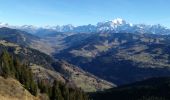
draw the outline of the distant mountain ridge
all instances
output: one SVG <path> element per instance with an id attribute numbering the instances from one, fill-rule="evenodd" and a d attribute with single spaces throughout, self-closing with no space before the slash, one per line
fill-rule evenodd
<path id="1" fill-rule="evenodd" d="M 95 25 L 90 25 L 92 24 L 87 25 L 75 26 L 71 24 L 60 26 L 59 25 L 53 26 L 38 27 L 31 25 L 16 26 L 12 26 L 6 23 L 0 23 L 0 27 L 6 27 L 19 29 L 25 31 L 29 33 L 40 35 L 49 34 L 47 33 L 56 32 L 66 32 L 83 33 L 101 32 L 107 32 L 122 33 L 120 32 L 129 33 L 143 33 L 158 34 L 165 35 L 170 34 L 170 29 L 159 24 L 158 25 L 154 25 L 138 24 L 132 24 L 120 18 L 115 19 L 110 21 L 99 22 Z"/>

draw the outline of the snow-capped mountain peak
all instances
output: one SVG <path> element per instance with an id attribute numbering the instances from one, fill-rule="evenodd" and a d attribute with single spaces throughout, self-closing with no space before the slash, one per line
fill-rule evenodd
<path id="1" fill-rule="evenodd" d="M 113 23 L 111 24 L 117 25 L 126 24 L 126 21 L 120 18 L 117 18 L 111 21 Z"/>
<path id="2" fill-rule="evenodd" d="M 97 25 L 98 27 L 103 26 L 107 26 L 110 27 L 108 26 L 113 27 L 123 25 L 128 23 L 124 20 L 120 18 L 117 18 L 112 20 L 101 22 L 100 21 Z"/>
<path id="3" fill-rule="evenodd" d="M 116 19 L 110 21 L 100 22 L 97 24 L 97 31 L 103 31 L 101 32 L 110 31 L 119 32 L 120 29 L 124 29 L 122 30 L 128 29 L 126 28 L 132 26 L 132 25 L 128 23 L 124 20 L 120 18 L 116 18 Z"/>

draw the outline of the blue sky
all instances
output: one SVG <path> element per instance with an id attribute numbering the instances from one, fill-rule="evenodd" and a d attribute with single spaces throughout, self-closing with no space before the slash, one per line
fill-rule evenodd
<path id="1" fill-rule="evenodd" d="M 92 24 L 96 24 L 97 22 L 115 19 L 116 18 L 122 18 L 132 23 L 136 23 L 157 24 L 161 24 L 170 27 L 170 8 L 169 3 L 170 5 L 170 0 L 0 0 L 0 22 L 5 22 L 14 25 L 22 25 L 26 24 L 39 26 L 52 25 L 58 25 L 71 24 L 75 25 Z"/>

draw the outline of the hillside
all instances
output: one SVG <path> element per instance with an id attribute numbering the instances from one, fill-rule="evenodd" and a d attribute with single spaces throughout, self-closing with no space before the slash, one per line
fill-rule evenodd
<path id="1" fill-rule="evenodd" d="M 60 70 L 58 71 L 67 79 L 71 81 L 69 82 L 77 87 L 81 88 L 86 92 L 101 91 L 106 90 L 104 89 L 108 89 L 112 87 L 116 87 L 116 85 L 114 84 L 99 78 L 87 72 L 86 72 L 79 68 L 75 66 L 64 61 L 62 61 L 55 63 L 56 67 L 55 68 L 56 70 Z M 59 67 L 60 66 L 62 67 Z"/>
<path id="2" fill-rule="evenodd" d="M 103 99 L 110 100 L 114 100 L 112 99 L 119 100 L 169 100 L 170 98 L 169 93 L 170 95 L 170 77 L 162 77 L 158 78 L 155 78 L 147 79 L 143 81 L 136 82 L 132 84 L 126 85 L 111 89 L 107 90 L 108 91 L 93 93 L 91 94 L 91 98 L 93 98 L 93 100 L 105 100 Z"/>
<path id="3" fill-rule="evenodd" d="M 30 92 L 29 92 L 24 88 L 23 87 L 21 83 L 12 78 L 9 78 L 5 79 L 2 77 L 0 77 L 0 98 L 3 100 L 22 100 L 20 99 L 25 100 L 39 100 L 41 99 L 34 97 L 36 96 L 31 95 Z"/>
<path id="4" fill-rule="evenodd" d="M 0 56 L 0 75 L 4 78 L 6 79 L 11 78 L 18 80 L 22 85 L 23 88 L 17 91 L 22 93 L 25 89 L 25 94 L 26 92 L 27 93 L 26 91 L 27 90 L 33 95 L 36 97 L 41 99 L 42 100 L 57 100 L 55 99 L 62 100 L 69 100 L 67 99 L 76 100 L 88 100 L 88 96 L 80 89 L 79 89 L 76 87 L 69 87 L 65 84 L 60 82 L 60 80 L 53 80 L 52 84 L 46 80 L 40 79 L 37 80 L 32 77 L 34 77 L 32 71 L 26 63 L 22 64 L 20 62 L 17 58 L 18 57 L 9 54 L 8 51 L 4 50 L 3 51 Z M 1 87 L 3 88 L 2 90 L 6 93 L 8 93 L 5 95 L 10 95 L 11 91 L 9 91 L 10 88 L 5 88 L 7 89 L 6 91 L 3 87 L 7 87 L 11 85 L 7 83 L 11 81 L 9 80 L 8 80 L 4 82 L 7 84 Z M 16 93 L 11 96 L 7 97 L 6 96 L 3 98 L 10 98 L 15 95 L 17 96 L 18 94 Z M 19 89 L 19 85 L 15 84 L 13 84 L 14 89 L 18 87 Z M 3 93 L 2 91 L 2 95 L 4 95 Z M 27 96 L 27 94 L 26 94 L 26 98 Z"/>
<path id="5" fill-rule="evenodd" d="M 169 35 L 165 35 L 143 34 L 121 33 L 95 33 L 87 36 L 87 37 L 81 38 L 82 34 L 77 34 L 72 36 L 66 37 L 64 41 L 65 41 L 63 45 L 67 45 L 67 48 L 55 54 L 54 53 L 54 57 L 58 59 L 63 59 L 86 70 L 91 73 L 106 80 L 110 81 L 119 85 L 134 82 L 138 80 L 142 80 L 146 78 L 158 76 L 169 76 L 169 70 L 168 70 L 170 66 L 169 59 L 170 61 L 170 52 L 169 47 L 170 49 L 169 40 L 170 40 Z M 81 40 L 77 39 L 80 35 Z M 71 41 L 75 39 L 78 41 Z"/>
<path id="6" fill-rule="evenodd" d="M 28 63 L 31 69 L 32 69 L 36 80 L 40 79 L 44 79 L 47 80 L 52 83 L 54 79 L 55 80 L 56 79 L 70 85 L 74 87 L 82 88 L 83 90 L 88 92 L 97 91 L 101 91 L 101 90 L 110 88 L 114 86 L 113 84 L 103 80 L 91 74 L 84 71 L 77 67 L 66 62 L 63 62 L 55 60 L 51 57 L 45 54 L 34 49 L 31 49 L 27 47 L 16 45 L 18 44 L 8 42 L 4 40 L 1 40 L 0 43 L 0 50 L 6 49 L 13 55 L 19 58 L 22 63 Z M 84 81 L 84 80 L 90 80 L 85 82 Z M 77 73 L 81 75 L 76 75 Z M 76 77 L 73 78 L 73 76 L 75 76 Z M 62 66 L 63 65 L 65 66 Z M 79 80 L 80 79 L 82 80 Z"/>

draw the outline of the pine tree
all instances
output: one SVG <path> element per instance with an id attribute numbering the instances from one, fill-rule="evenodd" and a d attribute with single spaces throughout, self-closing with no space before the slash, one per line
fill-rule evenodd
<path id="1" fill-rule="evenodd" d="M 50 88 L 49 84 L 45 83 L 45 81 L 41 80 L 42 81 L 38 81 L 38 86 L 40 90 L 41 93 L 47 93 L 48 95 L 49 90 L 49 86 Z"/>
<path id="2" fill-rule="evenodd" d="M 62 95 L 59 87 L 59 83 L 55 80 L 53 84 L 52 91 L 52 93 L 51 100 L 64 100 L 63 96 Z"/>

